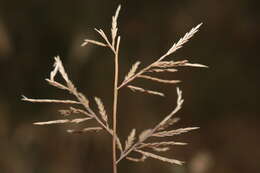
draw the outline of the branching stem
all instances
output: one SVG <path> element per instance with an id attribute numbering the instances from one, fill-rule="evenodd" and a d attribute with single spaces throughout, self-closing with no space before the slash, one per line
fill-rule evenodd
<path id="1" fill-rule="evenodd" d="M 178 94 L 178 99 L 177 103 L 178 103 L 176 108 L 171 112 L 160 122 L 152 129 L 151 130 L 142 141 L 140 140 L 138 141 L 127 150 L 123 152 L 117 161 L 117 163 L 118 163 L 127 156 L 133 151 L 142 143 L 148 138 L 152 136 L 161 126 L 164 122 L 168 120 L 180 110 L 183 103 L 182 96 Z"/>

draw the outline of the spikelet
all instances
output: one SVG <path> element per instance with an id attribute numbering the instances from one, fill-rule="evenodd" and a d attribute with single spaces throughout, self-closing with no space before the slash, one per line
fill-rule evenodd
<path id="1" fill-rule="evenodd" d="M 139 136 L 139 142 L 141 142 L 145 140 L 149 137 L 150 137 L 152 133 L 152 129 L 147 129 L 142 132 L 141 133 Z"/>
<path id="2" fill-rule="evenodd" d="M 163 152 L 171 150 L 170 149 L 170 147 L 149 147 L 154 151 L 159 152 Z"/>
<path id="3" fill-rule="evenodd" d="M 133 128 L 127 139 L 125 143 L 125 151 L 129 149 L 133 144 L 135 139 L 136 130 L 134 129 Z"/>
<path id="4" fill-rule="evenodd" d="M 179 70 L 172 68 L 166 68 L 162 69 L 158 68 L 153 68 L 155 69 L 151 69 L 146 72 L 148 72 L 152 73 L 153 72 L 157 73 L 164 72 L 176 72 Z"/>
<path id="5" fill-rule="evenodd" d="M 180 82 L 180 80 L 167 80 L 154 77 L 153 77 L 146 75 L 140 75 L 137 77 L 146 79 L 151 80 L 157 82 L 171 84 L 175 84 Z"/>
<path id="6" fill-rule="evenodd" d="M 81 46 L 85 46 L 89 43 L 100 46 L 104 47 L 108 46 L 107 45 L 101 42 L 93 40 L 87 39 L 85 39 L 83 43 L 82 42 Z"/>
<path id="7" fill-rule="evenodd" d="M 157 91 L 147 90 L 140 87 L 135 86 L 131 85 L 126 86 L 133 91 L 135 91 L 133 92 L 137 91 L 149 94 L 156 95 L 164 97 L 165 95 L 162 93 Z"/>
<path id="8" fill-rule="evenodd" d="M 169 55 L 171 54 L 182 47 L 186 42 L 188 42 L 191 37 L 193 37 L 193 35 L 197 32 L 198 32 L 199 29 L 202 24 L 201 22 L 200 24 L 199 24 L 195 27 L 191 29 L 188 33 L 185 34 L 183 38 L 181 38 L 178 42 L 173 44 L 173 45 L 168 51 L 166 54 Z"/>
<path id="9" fill-rule="evenodd" d="M 112 47 L 114 47 L 115 41 L 117 34 L 118 29 L 117 25 L 117 21 L 121 7 L 121 5 L 119 5 L 114 16 L 112 18 L 112 24 L 111 31 L 112 43 Z"/>
<path id="10" fill-rule="evenodd" d="M 182 128 L 174 130 L 166 131 L 158 132 L 153 134 L 152 136 L 157 137 L 165 137 L 177 135 L 188 132 L 194 130 L 199 129 L 199 127 L 190 127 L 186 128 Z"/>
<path id="11" fill-rule="evenodd" d="M 160 70 L 158 71 L 169 70 L 166 68 L 172 68 L 182 66 L 197 67 L 204 68 L 208 68 L 208 66 L 202 64 L 194 63 L 189 63 L 189 61 L 187 60 L 184 60 L 180 61 L 161 61 L 154 64 L 153 67 L 162 68 L 164 69 L 157 69 L 157 71 Z"/>
<path id="12" fill-rule="evenodd" d="M 62 61 L 61 61 L 59 56 L 55 56 L 57 57 L 54 57 L 55 61 L 54 65 L 54 69 L 55 70 L 51 71 L 50 76 L 50 80 L 55 81 L 54 79 L 58 71 L 60 73 L 64 80 L 68 83 L 70 83 L 70 81 L 68 77 L 67 73 L 66 73 L 62 63 Z"/>
<path id="13" fill-rule="evenodd" d="M 35 125 L 43 125 L 58 124 L 62 124 L 67 123 L 71 120 L 65 119 L 63 120 L 57 120 L 42 122 L 38 122 L 32 123 Z"/>
<path id="14" fill-rule="evenodd" d="M 123 148 L 119 138 L 120 137 L 116 136 L 116 145 L 118 149 L 119 149 L 121 153 L 123 152 Z"/>
<path id="15" fill-rule="evenodd" d="M 59 110 L 59 113 L 64 116 L 68 116 L 72 114 L 82 114 L 92 118 L 95 116 L 83 110 L 78 108 L 70 107 L 69 109 L 65 109 Z"/>
<path id="16" fill-rule="evenodd" d="M 179 142 L 170 141 L 166 141 L 164 142 L 159 142 L 147 143 L 143 143 L 139 146 L 137 147 L 138 149 L 145 148 L 151 148 L 166 147 L 178 145 L 184 146 L 182 145 L 187 145 L 187 143 Z"/>
<path id="17" fill-rule="evenodd" d="M 195 67 L 208 68 L 208 66 L 202 64 L 194 63 L 185 63 L 183 66 Z"/>
<path id="18" fill-rule="evenodd" d="M 103 129 L 99 127 L 88 127 L 90 128 L 86 128 L 79 130 L 72 130 L 70 129 L 66 131 L 69 133 L 79 133 L 77 134 L 88 132 L 98 132 Z"/>
<path id="19" fill-rule="evenodd" d="M 54 78 L 59 71 L 60 65 L 61 64 L 62 64 L 60 59 L 58 55 L 57 57 L 54 57 L 55 61 L 53 65 L 54 67 L 54 68 L 50 73 L 50 80 L 53 81 L 54 81 Z"/>
<path id="20" fill-rule="evenodd" d="M 183 60 L 181 61 L 161 61 L 154 64 L 153 67 L 162 68 L 172 68 L 180 66 L 183 66 L 186 62 L 187 64 L 188 60 Z"/>
<path id="21" fill-rule="evenodd" d="M 91 119 L 93 119 L 88 117 L 86 118 L 79 118 L 70 120 L 68 119 L 55 120 L 51 121 L 41 122 L 36 122 L 32 124 L 36 125 L 43 125 L 58 124 L 71 123 L 75 123 L 77 124 Z"/>
<path id="22" fill-rule="evenodd" d="M 125 159 L 127 159 L 134 162 L 143 162 L 148 158 L 144 155 L 143 154 L 141 158 L 125 157 L 127 158 Z"/>
<path id="23" fill-rule="evenodd" d="M 53 81 L 49 79 L 45 79 L 49 84 L 50 85 L 60 89 L 67 90 L 68 90 L 68 87 L 64 86 L 65 85 L 58 83 L 60 82 Z"/>
<path id="24" fill-rule="evenodd" d="M 159 131 L 163 130 L 176 123 L 181 119 L 177 117 L 173 118 L 172 118 L 167 121 L 161 126 L 156 130 Z"/>
<path id="25" fill-rule="evenodd" d="M 22 100 L 24 101 L 36 103 L 38 102 L 39 103 L 55 103 L 70 104 L 81 104 L 81 103 L 76 101 L 70 100 L 65 100 L 49 99 L 32 99 L 25 97 L 27 96 L 22 96 Z"/>
<path id="26" fill-rule="evenodd" d="M 119 47 L 121 39 L 121 37 L 119 35 L 117 38 L 117 42 L 115 50 L 115 54 L 118 54 L 119 52 Z"/>
<path id="27" fill-rule="evenodd" d="M 153 158 L 159 160 L 164 161 L 162 162 L 167 162 L 173 164 L 182 165 L 184 162 L 174 159 L 170 159 L 165 157 L 159 156 L 149 152 L 147 152 L 140 150 L 135 150 L 135 151 L 140 153 L 147 157 Z"/>
<path id="28" fill-rule="evenodd" d="M 99 112 L 101 116 L 105 123 L 106 122 L 107 124 L 108 120 L 108 119 L 106 111 L 103 103 L 100 98 L 96 97 L 95 96 L 95 100 L 99 110 Z"/>
<path id="29" fill-rule="evenodd" d="M 139 61 L 138 61 L 134 63 L 128 73 L 125 77 L 124 81 L 128 80 L 130 78 L 135 75 L 135 73 L 137 69 L 141 62 Z"/>

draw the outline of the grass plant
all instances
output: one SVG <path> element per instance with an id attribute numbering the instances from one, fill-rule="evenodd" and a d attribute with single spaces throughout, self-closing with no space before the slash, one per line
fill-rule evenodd
<path id="1" fill-rule="evenodd" d="M 121 38 L 118 33 L 118 25 L 117 23 L 121 6 L 119 5 L 112 19 L 111 35 L 106 34 L 102 29 L 94 29 L 101 37 L 101 41 L 85 39 L 81 46 L 86 46 L 89 44 L 107 48 L 113 53 L 114 61 L 114 80 L 112 116 L 112 124 L 109 120 L 105 105 L 100 97 L 93 97 L 96 105 L 97 109 L 92 107 L 88 98 L 76 88 L 71 79 L 68 75 L 59 56 L 55 57 L 54 67 L 46 81 L 52 86 L 65 91 L 72 95 L 73 99 L 69 100 L 59 99 L 34 99 L 23 96 L 21 100 L 36 103 L 59 103 L 68 105 L 68 109 L 58 111 L 64 116 L 60 119 L 43 122 L 35 122 L 34 125 L 45 125 L 71 123 L 73 124 L 86 123 L 86 127 L 81 129 L 68 129 L 67 133 L 76 134 L 80 133 L 105 131 L 112 136 L 112 158 L 113 173 L 117 173 L 117 168 L 120 162 L 125 159 L 135 162 L 144 162 L 148 157 L 172 164 L 182 165 L 185 162 L 175 159 L 162 156 L 159 153 L 168 151 L 172 146 L 181 145 L 186 145 L 186 143 L 169 140 L 169 137 L 182 134 L 199 128 L 197 127 L 192 127 L 172 129 L 172 126 L 180 120 L 174 115 L 182 108 L 184 101 L 181 90 L 176 86 L 177 98 L 177 105 L 163 119 L 152 127 L 138 134 L 135 128 L 132 129 L 124 143 L 117 135 L 117 121 L 118 99 L 119 91 L 123 88 L 128 88 L 130 91 L 144 93 L 153 96 L 166 97 L 162 91 L 152 90 L 138 86 L 132 84 L 137 78 L 150 81 L 174 85 L 178 84 L 181 80 L 163 79 L 155 76 L 159 73 L 173 73 L 183 66 L 196 67 L 208 67 L 201 64 L 191 63 L 187 60 L 175 61 L 166 59 L 179 49 L 196 34 L 202 24 L 199 24 L 193 28 L 174 44 L 160 57 L 152 63 L 142 68 L 142 63 L 138 61 L 134 63 L 122 81 L 119 80 L 119 58 L 120 42 Z M 87 126 L 88 121 L 95 121 L 96 125 L 91 127 Z M 59 82 L 55 79 L 57 75 L 61 75 L 63 82 Z M 134 157 L 130 155 L 133 153 L 138 153 L 140 157 Z M 71 114 L 78 114 L 78 118 L 73 118 Z"/>

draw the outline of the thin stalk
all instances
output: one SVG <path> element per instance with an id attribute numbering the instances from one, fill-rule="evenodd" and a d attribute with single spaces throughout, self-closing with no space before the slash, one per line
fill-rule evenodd
<path id="1" fill-rule="evenodd" d="M 116 133 L 117 127 L 117 111 L 118 93 L 118 75 L 119 71 L 118 58 L 119 47 L 120 41 L 120 37 L 118 37 L 117 45 L 116 49 L 114 49 L 115 60 L 114 69 L 114 90 L 113 107 L 113 140 L 112 144 L 113 158 L 113 173 L 117 173 L 117 165 L 116 160 L 117 162 L 116 147 L 116 143 L 117 131 Z"/>

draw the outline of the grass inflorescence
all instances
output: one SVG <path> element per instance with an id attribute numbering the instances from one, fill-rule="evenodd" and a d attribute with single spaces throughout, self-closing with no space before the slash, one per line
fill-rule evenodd
<path id="1" fill-rule="evenodd" d="M 166 96 L 162 91 L 152 90 L 142 87 L 133 85 L 132 82 L 138 79 L 148 80 L 159 83 L 175 85 L 182 81 L 178 80 L 164 79 L 156 77 L 156 73 L 173 73 L 183 66 L 196 67 L 208 67 L 204 65 L 196 63 L 191 63 L 187 60 L 173 61 L 175 60 L 165 60 L 171 55 L 179 49 L 197 33 L 202 24 L 199 24 L 193 28 L 174 44 L 161 56 L 157 60 L 142 68 L 139 67 L 142 66 L 141 61 L 137 61 L 129 68 L 129 72 L 125 75 L 124 80 L 120 82 L 118 77 L 119 75 L 119 58 L 120 42 L 121 38 L 118 33 L 118 25 L 117 23 L 121 6 L 118 6 L 115 14 L 112 18 L 112 24 L 110 36 L 101 29 L 94 29 L 101 37 L 101 41 L 85 39 L 81 46 L 86 46 L 89 44 L 107 48 L 112 51 L 114 58 L 114 81 L 112 117 L 112 122 L 109 122 L 109 115 L 107 114 L 106 107 L 100 97 L 94 97 L 96 107 L 92 107 L 88 98 L 83 93 L 79 92 L 68 75 L 59 56 L 55 57 L 54 67 L 47 80 L 48 84 L 71 94 L 75 98 L 70 100 L 58 99 L 33 99 L 23 96 L 22 100 L 35 103 L 56 103 L 67 104 L 69 108 L 58 111 L 64 116 L 60 119 L 43 122 L 35 122 L 34 125 L 45 125 L 71 123 L 75 124 L 86 123 L 86 127 L 81 129 L 67 129 L 67 133 L 80 133 L 105 131 L 112 136 L 113 164 L 113 173 L 117 173 L 117 169 L 119 162 L 125 159 L 136 162 L 142 162 L 149 158 L 155 159 L 172 164 L 182 165 L 185 162 L 175 159 L 162 156 L 159 153 L 169 151 L 172 146 L 181 145 L 186 145 L 186 143 L 169 140 L 169 137 L 182 134 L 199 128 L 197 127 L 189 127 L 185 128 L 171 129 L 172 126 L 180 120 L 174 115 L 182 108 L 184 101 L 182 95 L 182 91 L 176 86 L 177 98 L 176 105 L 170 113 L 166 114 L 165 118 L 152 127 L 138 134 L 134 127 L 125 140 L 124 144 L 117 134 L 117 121 L 117 107 L 119 91 L 123 88 L 128 88 L 130 91 L 144 93 L 148 95 L 165 97 Z M 88 121 L 95 121 L 96 125 L 91 127 L 87 126 Z M 62 76 L 63 82 L 59 82 L 55 79 L 58 74 Z M 134 157 L 130 155 L 137 152 L 141 157 Z M 69 116 L 76 113 L 79 117 L 76 118 Z"/>

